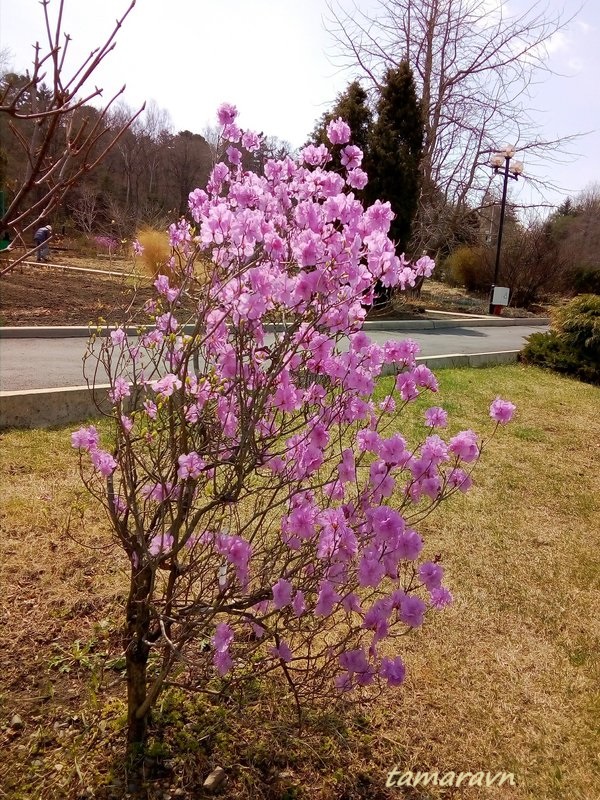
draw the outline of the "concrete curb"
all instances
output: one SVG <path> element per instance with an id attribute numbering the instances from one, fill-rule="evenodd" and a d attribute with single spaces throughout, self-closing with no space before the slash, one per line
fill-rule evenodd
<path id="1" fill-rule="evenodd" d="M 396 330 L 408 330 L 441 329 L 468 327 L 502 327 L 521 326 L 544 327 L 550 324 L 550 318 L 519 318 L 515 319 L 492 317 L 477 317 L 472 319 L 463 317 L 459 319 L 437 319 L 415 320 L 392 320 L 370 321 L 365 322 L 363 326 L 366 331 L 373 330 L 391 331 Z"/>
<path id="2" fill-rule="evenodd" d="M 364 331 L 380 330 L 381 331 L 445 329 L 467 327 L 502 327 L 521 326 L 544 327 L 550 324 L 550 318 L 520 318 L 514 319 L 491 317 L 487 318 L 477 317 L 476 318 L 408 320 L 390 320 L 368 321 L 363 324 Z M 60 338 L 86 338 L 90 336 L 90 328 L 86 326 L 43 326 L 27 327 L 0 327 L 0 339 L 20 339 L 41 338 L 45 339 Z M 129 326 L 125 329 L 128 336 L 134 336 L 147 326 Z M 283 330 L 283 326 L 277 323 L 264 326 L 267 330 L 274 331 Z M 114 330 L 114 326 L 100 326 L 102 335 L 106 335 L 108 331 Z M 185 325 L 184 330 L 187 334 L 194 329 L 191 325 Z"/>
<path id="3" fill-rule="evenodd" d="M 42 428 L 69 424 L 100 416 L 104 412 L 109 413 L 111 406 L 107 396 L 110 385 L 97 385 L 93 391 L 86 386 L 28 390 L 24 391 L 0 391 L 0 431 L 12 428 Z"/>
<path id="4" fill-rule="evenodd" d="M 15 428 L 41 428 L 78 423 L 110 412 L 110 404 L 107 396 L 110 386 L 105 384 L 95 386 L 93 391 L 86 386 L 80 387 L 66 387 L 20 391 L 0 391 L 0 430 Z M 460 367 L 480 367 L 516 363 L 520 350 L 418 357 L 417 361 L 433 369 Z M 396 370 L 394 365 L 386 365 L 382 375 L 394 374 Z"/>

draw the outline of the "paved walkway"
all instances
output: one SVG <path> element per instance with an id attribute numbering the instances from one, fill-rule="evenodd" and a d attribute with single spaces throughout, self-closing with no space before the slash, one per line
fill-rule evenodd
<path id="1" fill-rule="evenodd" d="M 0 340 L 0 390 L 7 391 L 80 386 L 85 385 L 82 360 L 86 346 L 86 340 L 81 338 L 29 338 L 17 339 L 9 338 Z M 466 326 L 458 328 L 446 328 L 431 330 L 415 330 L 385 331 L 372 329 L 367 332 L 374 341 L 381 343 L 389 339 L 403 339 L 410 338 L 420 343 L 422 355 L 428 356 L 498 352 L 521 349 L 524 341 L 532 332 L 548 330 L 546 325 L 519 325 L 503 327 Z M 105 374 L 99 374 L 96 379 L 99 384 L 106 381 Z M 94 365 L 90 362 L 88 369 L 88 377 L 93 380 L 92 370 Z"/>

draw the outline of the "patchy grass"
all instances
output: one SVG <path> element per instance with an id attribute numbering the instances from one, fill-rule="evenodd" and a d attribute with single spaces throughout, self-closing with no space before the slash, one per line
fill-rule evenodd
<path id="1" fill-rule="evenodd" d="M 170 690 L 161 699 L 154 718 L 155 734 L 147 760 L 148 797 L 202 797 L 201 781 L 218 764 L 228 771 L 225 797 L 334 800 L 357 798 L 510 798 L 516 800 L 587 800 L 600 795 L 600 620 L 600 389 L 535 369 L 510 366 L 484 370 L 440 370 L 441 392 L 437 401 L 451 412 L 452 428 L 486 429 L 488 403 L 497 393 L 519 404 L 517 419 L 490 444 L 476 472 L 476 487 L 466 496 L 455 497 L 421 525 L 430 553 L 441 553 L 456 603 L 414 636 L 404 639 L 408 676 L 403 690 L 389 691 L 367 706 L 333 698 L 327 708 L 309 710 L 302 733 L 294 727 L 294 709 L 276 683 L 248 687 L 242 706 L 231 696 L 220 703 Z M 119 630 L 128 566 L 113 542 L 93 500 L 82 492 L 67 430 L 7 433 L 2 438 L 0 469 L 3 491 L 0 546 L 0 615 L 0 746 L 5 754 L 0 765 L 0 786 L 7 798 L 126 798 L 127 786 L 123 765 L 124 685 Z M 430 785 L 426 789 L 386 788 L 386 775 L 394 767 L 417 770 L 514 772 L 516 786 L 443 790 Z M 401 430 L 422 433 L 422 405 L 415 404 L 412 418 L 402 417 Z M 387 393 L 384 379 L 377 394 Z"/>

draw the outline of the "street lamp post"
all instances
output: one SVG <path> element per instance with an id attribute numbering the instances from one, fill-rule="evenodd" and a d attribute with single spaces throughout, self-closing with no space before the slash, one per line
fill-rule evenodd
<path id="1" fill-rule="evenodd" d="M 494 174 L 503 174 L 503 187 L 499 225 L 497 239 L 497 245 L 493 281 L 490 292 L 489 313 L 494 313 L 496 306 L 493 301 L 494 297 L 494 290 L 496 286 L 499 274 L 502 238 L 505 214 L 508 182 L 509 177 L 517 181 L 523 170 L 523 164 L 519 161 L 512 160 L 516 150 L 512 147 L 506 147 L 505 149 L 495 154 L 490 160 L 490 164 L 494 170 Z"/>

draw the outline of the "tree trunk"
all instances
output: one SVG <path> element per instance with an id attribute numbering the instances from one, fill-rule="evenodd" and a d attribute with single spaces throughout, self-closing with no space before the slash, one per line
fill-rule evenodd
<path id="1" fill-rule="evenodd" d="M 126 611 L 126 627 L 124 641 L 126 656 L 127 689 L 128 703 L 128 723 L 127 738 L 129 755 L 136 757 L 141 754 L 146 740 L 149 709 L 144 707 L 147 695 L 147 665 L 150 648 L 148 641 L 150 630 L 149 600 L 151 596 L 153 577 L 152 571 L 148 566 L 139 571 L 132 569 L 130 591 Z"/>

